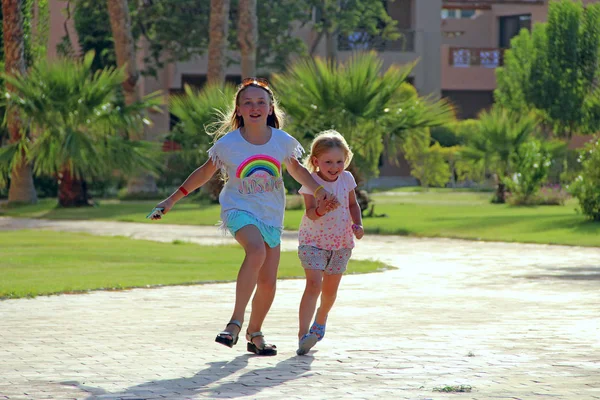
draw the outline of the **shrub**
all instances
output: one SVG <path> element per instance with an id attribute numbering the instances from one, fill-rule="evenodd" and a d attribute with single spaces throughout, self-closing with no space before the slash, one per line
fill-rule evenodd
<path id="1" fill-rule="evenodd" d="M 516 154 L 515 171 L 512 178 L 505 178 L 504 182 L 513 196 L 517 198 L 522 203 L 528 203 L 530 198 L 536 195 L 547 178 L 549 169 L 551 162 L 550 157 L 539 140 L 530 140 L 519 147 Z"/>
<path id="2" fill-rule="evenodd" d="M 588 218 L 594 221 L 600 221 L 600 139 L 586 146 L 581 153 L 579 160 L 582 167 L 581 173 L 570 186 L 569 190 L 572 195 L 578 199 L 581 212 Z"/>
<path id="3" fill-rule="evenodd" d="M 564 205 L 565 203 L 570 197 L 569 193 L 559 185 L 544 186 L 537 192 L 531 196 L 525 197 L 522 195 L 510 193 L 506 200 L 510 205 L 521 206 L 555 205 Z"/>

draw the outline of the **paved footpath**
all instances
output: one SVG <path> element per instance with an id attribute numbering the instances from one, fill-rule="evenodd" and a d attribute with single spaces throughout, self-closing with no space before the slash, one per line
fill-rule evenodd
<path id="1" fill-rule="evenodd" d="M 222 329 L 231 311 L 234 284 L 209 284 L 0 301 L 0 399 L 263 399 L 600 399 L 600 248 L 588 248 L 370 236 L 359 243 L 355 257 L 378 259 L 398 268 L 387 272 L 345 276 L 335 306 L 329 318 L 326 337 L 308 356 L 296 357 L 297 308 L 303 287 L 302 280 L 284 280 L 279 283 L 277 297 L 263 329 L 280 350 L 276 357 L 262 358 L 245 353 L 245 340 L 232 349 L 214 343 L 215 334 Z M 22 220 L 0 218 L 0 229 L 47 229 L 127 236 L 142 239 L 171 241 L 177 239 L 201 243 L 231 242 L 231 238 L 221 238 L 213 227 L 186 227 L 163 224 Z M 448 393 L 434 391 L 449 386 L 470 385 L 472 392 Z M 285 233 L 283 249 L 294 249 L 295 233 Z"/>

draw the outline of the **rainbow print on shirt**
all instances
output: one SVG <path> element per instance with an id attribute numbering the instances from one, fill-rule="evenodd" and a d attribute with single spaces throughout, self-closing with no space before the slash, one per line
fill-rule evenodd
<path id="1" fill-rule="evenodd" d="M 236 177 L 241 180 L 238 191 L 243 194 L 253 194 L 280 191 L 283 187 L 283 181 L 281 177 L 281 165 L 279 161 L 270 156 L 261 154 L 253 156 L 243 161 L 236 170 Z"/>
<path id="2" fill-rule="evenodd" d="M 258 172 L 264 172 L 273 177 L 280 177 L 281 173 L 281 164 L 275 158 L 265 155 L 260 154 L 251 157 L 243 161 L 238 167 L 236 171 L 236 177 L 241 179 L 250 177 L 252 175 Z"/>

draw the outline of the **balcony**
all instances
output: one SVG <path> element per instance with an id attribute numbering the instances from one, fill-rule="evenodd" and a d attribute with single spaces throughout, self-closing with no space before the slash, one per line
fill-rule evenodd
<path id="1" fill-rule="evenodd" d="M 504 50 L 497 48 L 465 47 L 455 47 L 446 45 L 442 45 L 441 50 L 441 77 L 443 90 L 469 90 L 490 91 L 495 89 L 496 85 L 495 69 L 503 64 L 503 58 Z"/>
<path id="2" fill-rule="evenodd" d="M 504 49 L 496 48 L 475 48 L 453 47 L 449 47 L 448 60 L 449 65 L 455 68 L 484 67 L 482 68 L 496 68 L 504 64 L 503 63 Z"/>
<path id="3" fill-rule="evenodd" d="M 415 46 L 415 30 L 405 30 L 400 31 L 401 37 L 398 39 L 393 41 L 385 40 L 379 36 L 374 36 L 362 31 L 353 32 L 351 35 L 339 35 L 338 40 L 338 50 L 342 51 L 375 50 L 381 52 L 391 51 L 396 52 L 414 52 Z"/>
<path id="4" fill-rule="evenodd" d="M 471 6 L 475 7 L 480 6 L 487 6 L 495 4 L 501 4 L 524 5 L 541 5 L 546 3 L 546 0 L 443 0 L 443 7 L 450 6 L 456 6 L 460 5 L 465 6 Z"/>

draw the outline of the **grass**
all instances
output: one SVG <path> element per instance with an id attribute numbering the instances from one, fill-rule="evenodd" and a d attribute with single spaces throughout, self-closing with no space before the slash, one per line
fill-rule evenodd
<path id="1" fill-rule="evenodd" d="M 434 393 L 435 392 L 456 393 L 470 392 L 472 391 L 472 387 L 468 385 L 448 385 L 450 386 L 438 387 L 433 388 Z"/>
<path id="2" fill-rule="evenodd" d="M 61 293 L 73 293 L 104 289 L 121 289 L 162 285 L 192 284 L 235 280 L 244 254 L 239 246 L 204 246 L 176 241 L 172 243 L 161 243 L 117 237 L 103 237 L 71 233 L 44 231 L 0 231 L 0 299 L 28 297 Z M 304 277 L 296 252 L 282 252 L 278 278 Z M 366 273 L 388 269 L 384 264 L 373 261 L 351 260 L 348 269 L 353 273 Z"/>
<path id="3" fill-rule="evenodd" d="M 439 189 L 424 191 L 413 188 L 404 188 L 388 192 L 377 193 L 372 196 L 375 202 L 375 213 L 388 215 L 384 218 L 365 218 L 364 223 L 367 234 L 391 234 L 427 237 L 446 237 L 479 240 L 593 246 L 600 246 L 600 224 L 588 221 L 575 211 L 578 202 L 570 199 L 565 206 L 516 207 L 508 205 L 496 205 L 489 202 L 492 193 L 461 190 Z M 151 223 L 144 218 L 156 203 L 148 201 L 122 202 L 116 200 L 102 201 L 101 206 L 96 208 L 62 209 L 55 207 L 56 200 L 42 200 L 38 205 L 0 209 L 0 215 L 37 218 L 93 220 L 109 220 Z M 219 218 L 219 206 L 194 203 L 186 199 L 178 204 L 164 220 L 155 223 L 194 225 L 215 225 Z M 295 207 L 286 211 L 285 229 L 298 229 L 303 210 Z"/>

